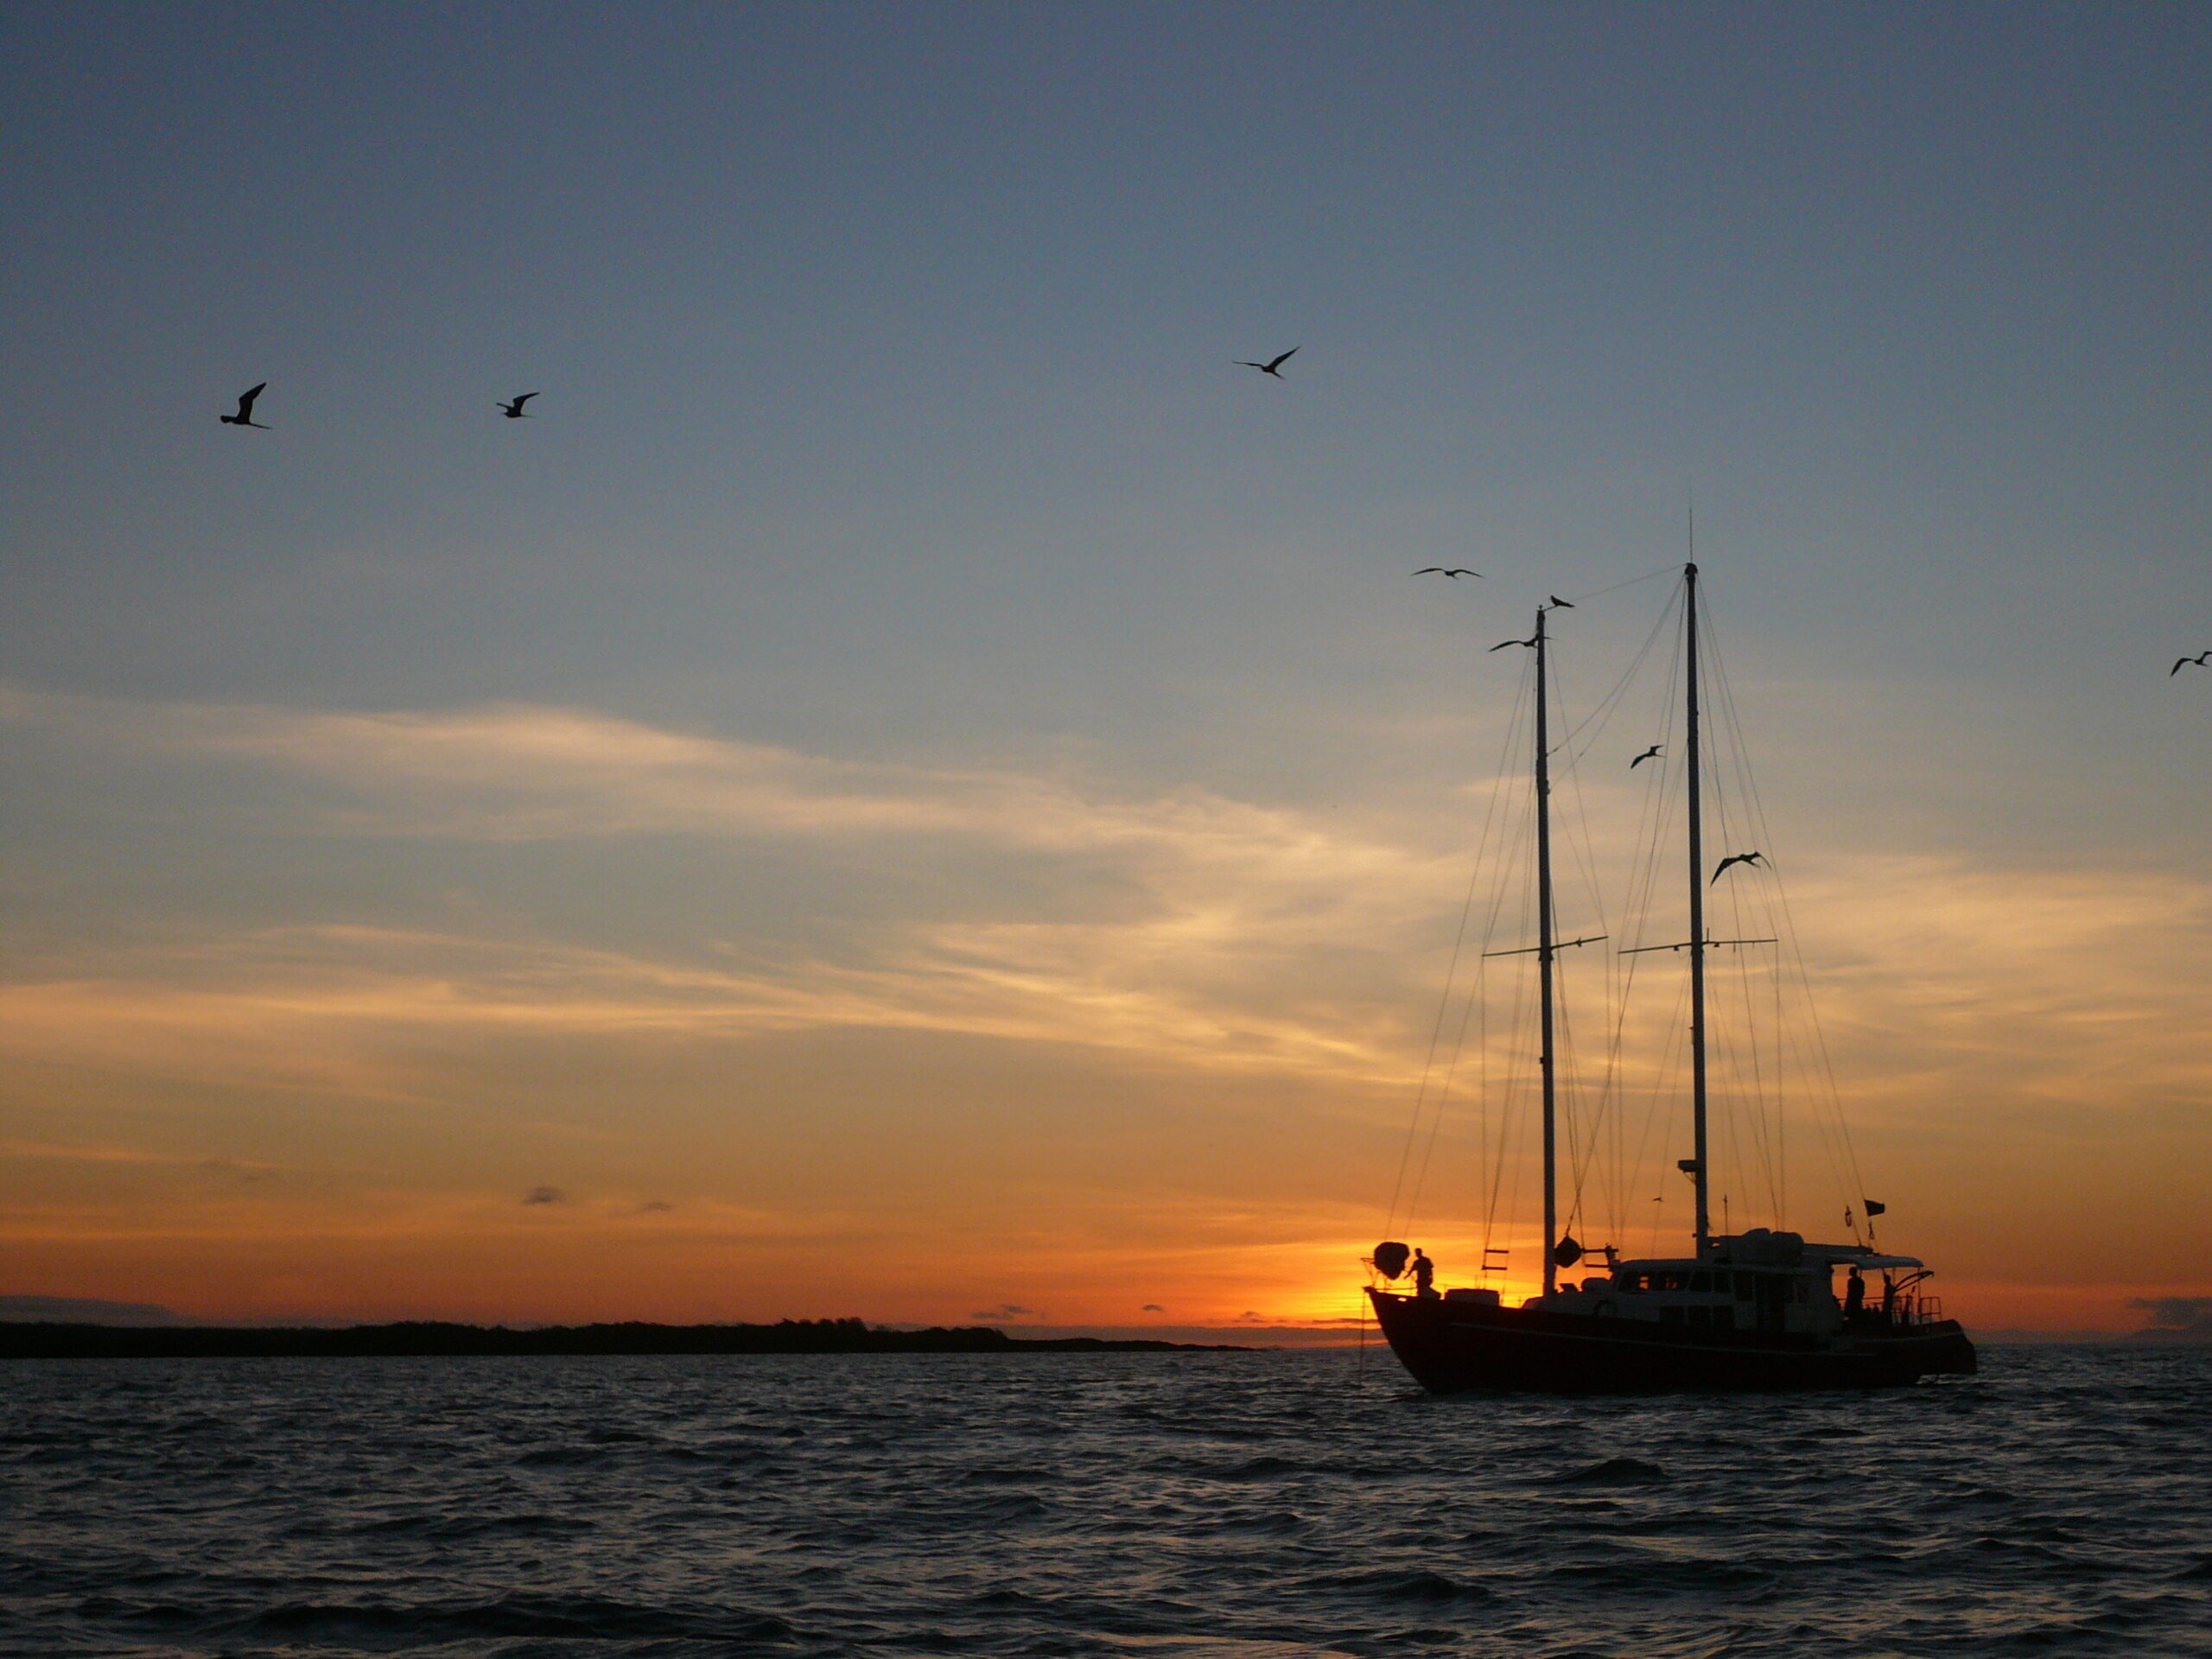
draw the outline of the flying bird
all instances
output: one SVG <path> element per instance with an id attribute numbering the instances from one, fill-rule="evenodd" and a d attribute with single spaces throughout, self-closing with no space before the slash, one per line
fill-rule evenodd
<path id="1" fill-rule="evenodd" d="M 1751 865 L 1758 865 L 1763 862 L 1763 854 L 1757 850 L 1747 854 L 1731 855 L 1723 859 L 1716 868 L 1712 881 L 1717 882 L 1719 876 L 1732 865 L 1741 863 Z"/>
<path id="2" fill-rule="evenodd" d="M 1631 770 L 1647 760 L 1661 757 L 1662 746 L 1655 744 L 1635 758 L 1630 763 Z"/>
<path id="3" fill-rule="evenodd" d="M 1463 575 L 1482 577 L 1482 573 L 1462 568 L 1426 567 L 1412 574 L 1442 574 L 1450 578 L 1456 579 Z"/>
<path id="4" fill-rule="evenodd" d="M 254 421 L 252 416 L 255 401 L 268 384 L 264 381 L 240 395 L 236 415 L 219 416 L 220 423 L 244 427 L 254 427 L 259 429 L 273 429 Z"/>
<path id="5" fill-rule="evenodd" d="M 1555 595 L 1552 595 L 1549 599 L 1549 607 L 1555 608 L 1572 608 L 1575 607 L 1573 602 L 1563 600 Z"/>
<path id="6" fill-rule="evenodd" d="M 495 405 L 503 411 L 507 419 L 528 418 L 523 406 L 528 400 L 540 394 L 536 392 L 520 394 L 510 403 L 499 403 Z"/>
<path id="7" fill-rule="evenodd" d="M 1280 366 L 1300 348 L 1294 347 L 1265 363 L 1238 360 L 1235 365 L 1253 367 L 1266 374 L 1280 378 L 1284 378 L 1280 373 Z"/>
<path id="8" fill-rule="evenodd" d="M 1514 645 L 1534 648 L 1538 641 L 1533 637 L 1527 639 L 1509 639 L 1488 648 L 1491 652 Z"/>
<path id="9" fill-rule="evenodd" d="M 2198 665 L 2207 665 L 2209 660 L 2212 660 L 2212 651 L 2209 651 L 2195 657 L 2184 656 L 2177 659 L 2170 671 L 2170 677 L 2177 673 L 2180 667 L 2194 663 Z"/>

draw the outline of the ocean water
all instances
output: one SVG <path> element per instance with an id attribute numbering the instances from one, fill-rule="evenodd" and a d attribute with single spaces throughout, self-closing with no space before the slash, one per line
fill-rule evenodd
<path id="1" fill-rule="evenodd" d="M 1872 1395 L 1575 1401 L 1422 1395 L 1387 1357 L 1319 1354 L 7 1363 L 0 1365 L 0 1649 L 10 1654 L 600 1656 L 1105 1655 L 1199 1659 L 1322 1655 L 1719 1656 L 2212 1655 L 2212 1350 L 1989 1350 L 1982 1376 Z"/>

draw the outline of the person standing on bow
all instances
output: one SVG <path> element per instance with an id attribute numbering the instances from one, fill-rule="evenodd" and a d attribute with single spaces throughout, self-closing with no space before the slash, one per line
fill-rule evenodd
<path id="1" fill-rule="evenodd" d="M 1411 1268 L 1417 1297 L 1424 1300 L 1433 1299 L 1436 1294 L 1433 1288 L 1434 1267 L 1433 1262 L 1418 1246 L 1414 1251 Z"/>

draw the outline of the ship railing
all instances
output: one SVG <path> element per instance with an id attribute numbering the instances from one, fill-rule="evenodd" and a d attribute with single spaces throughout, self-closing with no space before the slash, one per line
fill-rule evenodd
<path id="1" fill-rule="evenodd" d="M 1887 1322 L 1896 1325 L 1911 1327 L 1944 1322 L 1945 1317 L 1942 1299 L 1937 1295 L 1920 1294 L 1903 1295 L 1897 1298 L 1888 1312 Z M 1869 1308 L 1869 1312 L 1878 1320 L 1884 1317 L 1878 1310 Z"/>

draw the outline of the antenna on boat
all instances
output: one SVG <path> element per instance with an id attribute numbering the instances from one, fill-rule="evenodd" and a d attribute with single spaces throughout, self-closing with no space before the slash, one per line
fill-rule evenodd
<path id="1" fill-rule="evenodd" d="M 1688 770 L 1688 838 L 1691 963 L 1691 1035 L 1694 1155 L 1688 1165 L 1695 1192 L 1694 1238 L 1696 1256 L 1705 1259 L 1711 1247 L 1708 1181 L 1707 1080 L 1704 951 L 1707 946 L 1704 906 L 1699 690 L 1697 566 L 1694 560 L 1686 564 L 1684 578 L 1687 687 L 1686 705 L 1686 760 Z M 1694 506 L 1690 523 L 1694 550 Z"/>

